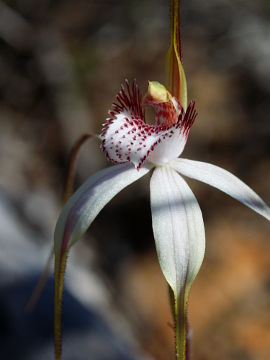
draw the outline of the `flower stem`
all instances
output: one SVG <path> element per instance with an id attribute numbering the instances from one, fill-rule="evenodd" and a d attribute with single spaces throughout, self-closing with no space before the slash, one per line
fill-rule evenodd
<path id="1" fill-rule="evenodd" d="M 54 282 L 54 334 L 55 356 L 55 360 L 61 360 L 61 353 L 62 331 L 62 306 L 63 296 L 64 278 L 66 266 L 68 251 L 67 249 L 63 250 L 61 247 L 60 254 L 55 251 L 55 259 Z M 84 143 L 89 139 L 95 136 L 91 134 L 84 134 L 77 140 L 73 146 L 70 154 L 69 161 L 67 180 L 65 188 L 64 199 L 64 204 L 69 198 L 73 192 L 75 170 L 75 166 L 79 151 Z"/>
<path id="2" fill-rule="evenodd" d="M 77 141 L 74 144 L 71 150 L 68 165 L 69 163 L 68 169 L 67 180 L 65 188 L 64 199 L 64 204 L 69 198 L 73 192 L 74 179 L 75 171 L 75 165 L 78 155 L 79 151 L 84 143 L 95 135 L 89 134 L 83 134 L 83 135 L 79 137 Z"/>
<path id="3" fill-rule="evenodd" d="M 65 190 L 63 199 L 63 203 L 66 203 L 69 198 L 73 192 L 74 181 L 75 171 L 75 165 L 78 155 L 80 149 L 85 142 L 89 139 L 93 137 L 98 137 L 97 135 L 89 134 L 83 134 L 74 144 L 72 148 L 70 153 L 68 165 L 67 180 L 65 186 Z M 34 289 L 25 307 L 26 311 L 32 311 L 36 304 L 47 281 L 50 274 L 50 269 L 53 261 L 54 255 L 54 247 L 52 246 L 47 262 L 43 271 L 38 280 L 37 284 Z"/>
<path id="4" fill-rule="evenodd" d="M 180 294 L 180 296 L 178 299 L 175 295 L 175 323 L 176 355 L 176 359 L 179 360 L 187 360 L 187 349 L 188 351 L 187 344 L 187 303 L 185 294 Z"/>
<path id="5" fill-rule="evenodd" d="M 55 255 L 55 265 L 54 288 L 54 336 L 55 356 L 55 360 L 61 360 L 61 351 L 62 329 L 62 301 L 63 297 L 64 277 L 67 259 L 67 250 L 62 255 L 60 259 Z"/>

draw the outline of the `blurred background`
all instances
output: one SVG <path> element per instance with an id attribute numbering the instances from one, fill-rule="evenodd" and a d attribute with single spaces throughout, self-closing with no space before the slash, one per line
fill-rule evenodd
<path id="1" fill-rule="evenodd" d="M 165 82 L 164 63 L 169 40 L 169 0 L 11 0 L 0 3 L 0 306 L 0 358 L 36 360 L 53 359 L 52 326 L 53 285 L 50 279 L 35 309 L 27 314 L 24 308 L 50 252 L 55 222 L 61 207 L 69 153 L 73 144 L 81 134 L 91 132 L 98 133 L 123 80 L 136 78 L 143 94 L 150 79 Z M 101 360 L 118 359 L 174 359 L 173 333 L 166 285 L 158 265 L 152 233 L 149 200 L 149 177 L 134 184 L 120 194 L 102 211 L 83 240 L 72 249 L 68 265 L 64 306 L 64 359 Z M 183 157 L 215 163 L 236 174 L 270 204 L 270 100 L 270 4 L 268 0 L 190 0 L 182 2 L 182 35 L 183 59 L 188 81 L 189 99 L 195 99 L 199 113 L 190 135 Z M 270 360 L 270 226 L 264 219 L 218 191 L 196 181 L 188 181 L 201 206 L 205 222 L 207 243 L 205 259 L 191 292 L 189 312 L 193 328 L 192 355 L 193 360 Z M 82 149 L 78 162 L 76 187 L 97 170 L 109 165 L 95 140 L 90 140 Z"/>

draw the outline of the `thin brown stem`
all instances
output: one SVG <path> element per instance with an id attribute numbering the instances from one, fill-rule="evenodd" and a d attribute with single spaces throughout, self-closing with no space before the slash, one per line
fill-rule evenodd
<path id="1" fill-rule="evenodd" d="M 75 168 L 76 162 L 80 148 L 85 142 L 93 136 L 92 134 L 84 134 L 76 141 L 72 148 L 70 153 L 68 165 L 67 180 L 65 185 L 65 189 L 63 199 L 63 204 L 67 201 L 72 194 L 74 186 Z M 54 247 L 52 246 L 47 262 L 43 271 L 39 278 L 37 283 L 30 297 L 28 302 L 25 307 L 26 311 L 31 312 L 35 306 L 42 292 L 50 274 L 51 265 L 53 261 L 54 255 Z"/>
<path id="2" fill-rule="evenodd" d="M 93 137 L 93 135 L 91 134 L 84 134 L 75 142 L 71 150 L 68 163 L 68 167 L 67 180 L 65 187 L 64 198 L 64 203 L 68 200 L 71 195 L 73 191 L 74 184 L 75 170 L 76 161 L 78 156 L 79 150 L 80 150 L 82 145 L 89 139 Z"/>
<path id="3" fill-rule="evenodd" d="M 67 260 L 68 250 L 66 249 L 65 251 L 59 250 L 62 252 L 59 254 L 55 254 L 54 287 L 54 334 L 55 356 L 55 360 L 61 360 L 62 330 L 62 303 L 63 299 L 64 279 L 65 272 Z M 64 204 L 69 198 L 73 192 L 74 185 L 75 169 L 76 161 L 80 150 L 83 144 L 89 139 L 94 136 L 91 134 L 84 134 L 76 141 L 71 150 L 68 169 L 67 180 L 65 188 L 64 199 Z"/>

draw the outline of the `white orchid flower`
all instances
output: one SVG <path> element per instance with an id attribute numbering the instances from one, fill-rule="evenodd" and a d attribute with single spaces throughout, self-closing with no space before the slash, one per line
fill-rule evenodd
<path id="1" fill-rule="evenodd" d="M 102 133 L 102 148 L 110 161 L 117 164 L 94 174 L 77 190 L 64 207 L 57 222 L 55 233 L 55 254 L 62 256 L 79 240 L 105 205 L 120 191 L 153 170 L 150 183 L 152 222 L 153 230 L 159 262 L 163 273 L 177 300 L 182 292 L 186 302 L 189 289 L 198 272 L 204 257 L 205 243 L 205 234 L 202 214 L 197 200 L 182 175 L 204 182 L 226 193 L 252 209 L 270 221 L 270 209 L 256 193 L 235 176 L 222 168 L 206 163 L 181 158 L 190 130 L 196 116 L 195 103 L 191 102 L 185 111 L 178 100 L 169 93 L 164 86 L 156 82 L 150 82 L 148 92 L 143 100 L 143 105 L 152 105 L 155 110 L 155 125 L 146 124 L 141 98 L 138 87 L 135 80 L 131 87 L 127 80 L 125 86 L 122 86 L 108 118 L 104 125 Z"/>
<path id="2" fill-rule="evenodd" d="M 156 114 L 155 125 L 148 125 L 145 121 L 139 90 L 135 80 L 131 86 L 126 80 L 126 88 L 122 87 L 119 93 L 102 131 L 102 147 L 110 161 L 118 164 L 100 171 L 91 177 L 77 190 L 64 207 L 57 222 L 55 233 L 55 251 L 63 253 L 79 240 L 105 205 L 120 191 L 154 169 L 150 182 L 152 222 L 155 241 L 161 267 L 165 277 L 172 288 L 180 292 L 181 288 L 192 282 L 200 267 L 204 254 L 204 226 L 200 208 L 195 197 L 182 175 L 201 181 L 221 190 L 270 220 L 270 209 L 258 195 L 238 178 L 222 168 L 206 163 L 180 158 L 185 146 L 190 129 L 196 116 L 195 103 L 191 102 L 185 112 L 176 98 L 171 95 L 164 86 L 156 82 L 150 82 L 148 92 L 143 102 L 153 106 Z"/>
<path id="3" fill-rule="evenodd" d="M 149 82 L 148 91 L 142 102 L 138 87 L 135 81 L 130 85 L 127 81 L 118 94 L 101 132 L 102 148 L 109 160 L 115 165 L 100 171 L 91 177 L 76 191 L 63 208 L 56 225 L 54 246 L 55 262 L 55 359 L 60 360 L 61 356 L 61 305 L 65 267 L 68 251 L 83 235 L 106 204 L 123 189 L 151 171 L 150 188 L 153 232 L 159 261 L 163 273 L 171 289 L 173 311 L 176 333 L 176 359 L 186 360 L 187 348 L 186 341 L 187 303 L 190 288 L 199 270 L 204 257 L 205 245 L 205 235 L 203 219 L 198 202 L 182 175 L 204 182 L 226 193 L 255 211 L 270 221 L 270 209 L 256 193 L 235 176 L 222 168 L 206 163 L 181 158 L 192 125 L 197 115 L 194 100 L 188 106 L 186 79 L 181 61 L 179 0 L 171 0 L 171 40 L 167 58 L 167 81 L 170 92 L 158 82 Z M 147 105 L 153 106 L 155 111 L 155 124 L 151 125 L 146 122 L 143 107 Z"/>

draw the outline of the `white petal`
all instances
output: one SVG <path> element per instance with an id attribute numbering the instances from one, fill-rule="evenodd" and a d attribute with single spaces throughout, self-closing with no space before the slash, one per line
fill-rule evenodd
<path id="1" fill-rule="evenodd" d="M 153 229 L 160 266 L 167 281 L 177 296 L 183 288 L 189 288 L 197 274 L 201 265 L 204 256 L 205 240 L 204 225 L 200 208 L 194 195 L 182 177 L 177 174 L 174 170 L 168 167 L 160 167 L 155 169 L 151 179 L 150 187 L 151 193 L 151 205 Z"/>
<path id="2" fill-rule="evenodd" d="M 108 119 L 103 130 L 102 137 L 102 147 L 106 154 L 108 159 L 116 163 L 122 163 L 130 160 L 138 169 L 145 161 L 159 164 L 165 163 L 179 156 L 183 150 L 187 140 L 187 137 L 178 123 L 172 125 L 168 128 L 164 126 L 147 125 L 142 119 L 132 117 L 128 111 L 124 111 L 116 115 L 112 119 Z"/>
<path id="3" fill-rule="evenodd" d="M 110 116 L 103 126 L 101 137 L 102 137 L 102 148 L 109 160 L 116 163 L 132 162 L 138 170 L 144 163 L 148 162 L 156 164 L 164 164 L 178 157 L 184 149 L 190 129 L 196 117 L 195 103 L 191 101 L 185 114 L 183 110 L 178 109 L 179 113 L 175 111 L 175 105 L 170 101 L 160 105 L 156 105 L 158 126 L 145 123 L 144 114 L 141 105 L 139 89 L 135 81 L 131 87 L 126 80 L 126 89 L 123 85 L 117 97 L 117 103 L 114 103 L 111 111 L 109 111 Z"/>
<path id="4" fill-rule="evenodd" d="M 262 199 L 250 188 L 238 178 L 229 172 L 217 166 L 208 163 L 184 159 L 178 159 L 171 163 L 172 167 L 181 174 L 206 183 L 226 193 L 232 197 L 246 205 L 270 221 L 270 209 Z"/>
<path id="5" fill-rule="evenodd" d="M 92 176 L 77 190 L 64 207 L 57 222 L 55 232 L 55 251 L 64 250 L 73 245 L 83 234 L 89 227 L 94 219 L 106 204 L 119 192 L 127 186 L 140 178 L 148 172 L 150 168 L 144 167 L 137 171 L 131 163 L 126 163 L 103 169 Z"/>

